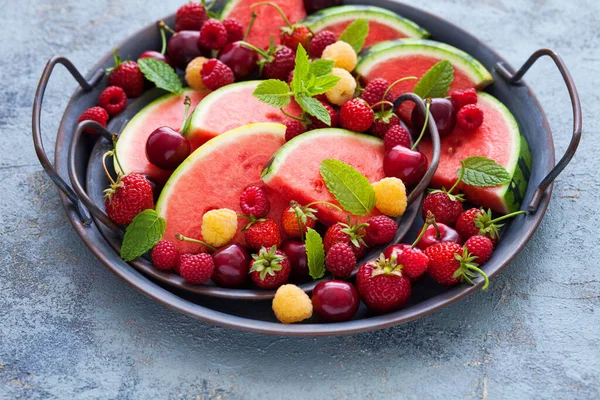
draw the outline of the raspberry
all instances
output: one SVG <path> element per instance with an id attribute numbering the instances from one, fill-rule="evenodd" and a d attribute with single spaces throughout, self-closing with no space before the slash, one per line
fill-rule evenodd
<path id="1" fill-rule="evenodd" d="M 349 277 L 356 266 L 356 257 L 351 247 L 345 243 L 340 242 L 333 245 L 329 250 L 325 258 L 325 264 L 327 269 L 335 278 L 339 278 L 341 279 Z"/>
<path id="2" fill-rule="evenodd" d="M 407 244 L 399 244 L 387 248 L 384 253 L 384 256 L 399 265 L 402 265 L 402 273 L 409 277 L 410 279 L 415 280 L 426 272 L 429 262 L 429 258 L 424 254 L 422 250 L 418 248 L 414 248 Z"/>
<path id="3" fill-rule="evenodd" d="M 366 245 L 363 239 L 365 232 L 365 228 L 366 224 L 355 224 L 351 226 L 347 224 L 338 222 L 328 228 L 323 239 L 324 249 L 326 253 L 337 243 L 344 243 L 349 245 L 354 253 L 357 259 L 360 259 L 364 254 Z"/>
<path id="4" fill-rule="evenodd" d="M 390 110 L 386 110 L 382 112 L 380 111 L 375 113 L 374 117 L 374 121 L 372 125 L 368 131 L 371 135 L 379 137 L 384 138 L 389 129 L 394 126 L 399 126 L 400 120 L 398 116 Z"/>
<path id="5" fill-rule="evenodd" d="M 180 258 L 179 275 L 187 282 L 193 284 L 200 284 L 209 280 L 213 273 L 215 265 L 211 255 L 204 253 L 198 254 L 182 254 Z"/>
<path id="6" fill-rule="evenodd" d="M 288 47 L 284 46 L 280 46 L 266 61 L 262 61 L 264 65 L 263 70 L 263 77 L 267 79 L 277 79 L 285 81 L 289 78 L 290 72 L 294 70 L 295 64 L 295 53 Z"/>
<path id="7" fill-rule="evenodd" d="M 281 238 L 279 228 L 273 220 L 269 219 L 259 219 L 248 226 L 244 228 L 246 244 L 252 249 L 257 250 L 263 247 L 269 248 L 275 246 L 280 246 Z"/>
<path id="8" fill-rule="evenodd" d="M 409 131 L 401 125 L 397 125 L 390 128 L 385 135 L 384 140 L 384 146 L 385 152 L 390 151 L 394 147 L 399 145 L 410 149 L 411 143 L 411 139 Z"/>
<path id="9" fill-rule="evenodd" d="M 471 104 L 477 104 L 478 100 L 477 93 L 473 87 L 469 89 L 461 90 L 455 90 L 450 93 L 450 98 L 453 105 L 454 110 L 459 110 L 466 105 Z"/>
<path id="10" fill-rule="evenodd" d="M 300 225 L 302 225 L 303 234 L 307 232 L 307 228 L 313 228 L 316 224 L 316 216 L 314 215 L 317 211 L 309 206 L 301 206 L 297 201 L 291 201 L 289 207 L 284 210 L 281 219 L 281 226 L 284 233 L 290 238 L 301 238 L 301 229 Z"/>
<path id="11" fill-rule="evenodd" d="M 227 32 L 227 43 L 230 43 L 238 41 L 243 40 L 245 34 L 243 25 L 239 21 L 234 18 L 230 18 L 222 21 L 222 23 L 225 28 Z"/>
<path id="12" fill-rule="evenodd" d="M 152 187 L 148 180 L 143 175 L 133 173 L 122 177 L 106 191 L 105 208 L 108 215 L 111 220 L 118 224 L 125 225 L 130 224 L 135 217 L 141 212 L 145 210 L 154 208 L 153 194 Z"/>
<path id="13" fill-rule="evenodd" d="M 165 240 L 160 240 L 155 246 L 152 251 L 151 255 L 153 264 L 156 268 L 160 270 L 167 271 L 171 270 L 177 267 L 180 261 L 180 255 L 178 250 L 174 244 L 170 242 Z"/>
<path id="14" fill-rule="evenodd" d="M 205 7 L 200 3 L 194 3 L 190 2 L 182 6 L 177 10 L 175 18 L 175 29 L 177 32 L 185 30 L 195 31 L 199 31 L 207 20 L 208 16 Z"/>
<path id="15" fill-rule="evenodd" d="M 398 227 L 395 221 L 389 217 L 381 215 L 369 218 L 367 222 L 368 226 L 365 229 L 365 241 L 369 246 L 388 243 L 393 240 L 397 231 Z"/>
<path id="16" fill-rule="evenodd" d="M 201 73 L 202 81 L 206 87 L 213 91 L 234 82 L 234 75 L 231 69 L 227 65 L 216 59 L 212 59 L 205 62 L 202 67 Z"/>
<path id="17" fill-rule="evenodd" d="M 219 20 L 211 18 L 204 23 L 200 31 L 200 35 L 198 41 L 199 46 L 206 49 L 217 50 L 221 49 L 227 43 L 228 37 L 228 32 L 225 26 Z"/>
<path id="18" fill-rule="evenodd" d="M 201 73 L 203 65 L 209 60 L 204 57 L 198 57 L 189 62 L 185 70 L 185 79 L 187 83 L 191 88 L 195 90 L 200 91 L 206 88 L 206 87 L 203 81 Z"/>
<path id="19" fill-rule="evenodd" d="M 365 101 L 358 98 L 348 100 L 341 108 L 340 113 L 341 127 L 357 132 L 364 132 L 368 130 L 374 121 L 374 115 L 373 111 Z"/>
<path id="20" fill-rule="evenodd" d="M 467 131 L 471 131 L 479 128 L 482 124 L 484 120 L 484 114 L 482 110 L 477 106 L 473 104 L 470 104 L 463 107 L 458 111 L 457 116 L 457 125 L 461 128 Z"/>
<path id="21" fill-rule="evenodd" d="M 240 196 L 240 207 L 243 214 L 257 218 L 262 218 L 269 212 L 270 206 L 269 200 L 265 192 L 262 188 L 255 186 L 250 186 L 243 190 Z"/>
<path id="22" fill-rule="evenodd" d="M 353 71 L 357 64 L 357 55 L 351 45 L 342 41 L 338 41 L 329 45 L 323 50 L 321 59 L 331 60 L 334 61 L 334 67 L 345 69 L 349 72 Z"/>
<path id="23" fill-rule="evenodd" d="M 250 273 L 251 278 L 256 285 L 264 289 L 274 289 L 284 284 L 288 279 L 291 272 L 291 265 L 287 256 L 281 251 L 276 249 L 276 246 L 271 246 L 268 251 L 266 247 L 261 247 L 259 253 L 252 255 L 253 260 L 251 264 Z"/>
<path id="24" fill-rule="evenodd" d="M 494 244 L 491 239 L 486 236 L 476 235 L 471 237 L 466 241 L 464 245 L 468 251 L 471 255 L 477 257 L 475 260 L 479 265 L 481 265 L 488 261 L 491 256 L 494 249 Z"/>
<path id="25" fill-rule="evenodd" d="M 94 121 L 106 128 L 108 123 L 109 115 L 105 109 L 101 107 L 96 106 L 88 109 L 83 112 L 78 119 L 78 123 L 89 120 Z M 99 133 L 95 130 L 90 128 L 85 129 L 85 133 L 90 134 L 95 134 Z"/>
<path id="26" fill-rule="evenodd" d="M 372 184 L 376 197 L 376 207 L 381 213 L 390 217 L 399 217 L 405 212 L 407 205 L 406 189 L 404 183 L 399 178 L 389 177 Z"/>
<path id="27" fill-rule="evenodd" d="M 214 247 L 220 247 L 230 242 L 236 234 L 238 226 L 238 218 L 236 212 L 230 209 L 223 208 L 208 211 L 203 215 L 202 220 L 201 231 L 204 241 Z"/>
<path id="28" fill-rule="evenodd" d="M 376 78 L 368 83 L 365 88 L 361 96 L 370 106 L 372 106 L 384 100 L 384 95 L 388 88 L 389 88 L 390 84 L 386 79 L 380 78 Z M 387 92 L 389 93 L 385 96 L 385 101 L 393 102 L 393 97 L 391 92 Z"/>
<path id="29" fill-rule="evenodd" d="M 120 58 L 114 54 L 115 62 L 116 66 L 112 69 L 108 77 L 108 85 L 121 87 L 130 98 L 140 97 L 144 90 L 145 78 L 136 62 L 132 61 L 121 62 Z"/>
<path id="30" fill-rule="evenodd" d="M 341 106 L 351 99 L 352 99 L 357 86 L 356 81 L 352 75 L 346 70 L 339 68 L 333 68 L 332 75 L 341 78 L 334 87 L 325 92 L 326 97 L 329 102 L 336 105 Z"/>
<path id="31" fill-rule="evenodd" d="M 98 106 L 101 107 L 107 111 L 109 115 L 113 116 L 118 114 L 124 110 L 127 105 L 127 96 L 125 92 L 122 88 L 115 86 L 108 86 L 100 95 L 98 101 Z"/>
<path id="32" fill-rule="evenodd" d="M 336 42 L 337 40 L 336 35 L 332 32 L 327 30 L 323 30 L 315 35 L 312 39 L 309 44 L 309 53 L 312 58 L 321 58 L 323 52 L 326 47 Z"/>
<path id="33" fill-rule="evenodd" d="M 321 101 L 324 107 L 326 108 L 330 115 L 330 120 L 331 122 L 329 126 L 324 123 L 316 118 L 310 115 L 311 122 L 309 126 L 308 125 L 308 130 L 311 130 L 327 128 L 336 128 L 339 124 L 339 116 L 336 110 L 332 106 L 325 102 Z"/>
<path id="34" fill-rule="evenodd" d="M 461 198 L 443 191 L 434 191 L 425 197 L 422 208 L 422 216 L 425 221 L 429 210 L 433 214 L 436 222 L 453 226 L 459 216 L 463 211 L 462 201 L 461 203 L 462 195 Z"/>
<path id="35" fill-rule="evenodd" d="M 280 286 L 275 295 L 272 304 L 272 308 L 277 319 L 283 323 L 293 323 L 302 321 L 311 317 L 313 312 L 313 308 L 312 303 L 309 297 L 303 290 L 296 286 L 291 284 Z"/>
<path id="36" fill-rule="evenodd" d="M 289 118 L 284 121 L 284 125 L 286 126 L 285 140 L 288 141 L 301 134 L 306 132 L 307 128 L 303 122 L 293 119 Z"/>

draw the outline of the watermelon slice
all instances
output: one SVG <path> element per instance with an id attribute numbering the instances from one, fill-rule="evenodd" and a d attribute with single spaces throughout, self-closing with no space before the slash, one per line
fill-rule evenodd
<path id="1" fill-rule="evenodd" d="M 263 172 L 262 179 L 265 184 L 276 192 L 285 200 L 295 200 L 304 205 L 317 201 L 329 202 L 337 205 L 337 202 L 327 189 L 320 174 L 320 164 L 325 159 L 332 158 L 348 163 L 368 178 L 370 182 L 376 182 L 384 177 L 383 166 L 384 149 L 382 140 L 372 136 L 356 133 L 348 130 L 327 128 L 307 132 L 289 141 L 274 155 L 272 160 Z M 319 204 L 314 206 L 318 211 L 317 217 L 323 224 L 330 225 L 339 221 L 346 222 L 348 214 L 340 212 L 326 205 Z M 359 218 L 362 223 L 372 215 L 377 214 L 376 209 L 372 214 Z"/>
<path id="2" fill-rule="evenodd" d="M 135 172 L 143 174 L 158 182 L 163 183 L 167 180 L 171 172 L 159 168 L 148 161 L 145 152 L 146 141 L 151 133 L 156 129 L 163 126 L 167 126 L 177 129 L 181 126 L 185 108 L 184 102 L 185 96 L 189 96 L 192 101 L 191 107 L 195 107 L 209 92 L 204 90 L 200 92 L 189 89 L 180 95 L 170 94 L 161 97 L 146 106 L 135 115 L 127 124 L 119 136 L 117 144 L 117 152 L 124 174 Z M 116 162 L 114 166 L 116 171 L 121 171 Z"/>
<path id="3" fill-rule="evenodd" d="M 489 208 L 500 213 L 508 213 L 519 209 L 526 190 L 531 168 L 531 156 L 527 142 L 520 132 L 518 124 L 512 114 L 502 103 L 492 96 L 483 92 L 478 92 L 478 106 L 484 111 L 484 121 L 481 127 L 471 132 L 466 132 L 458 127 L 448 136 L 441 139 L 441 154 L 439 166 L 431 182 L 432 187 L 443 188 L 450 188 L 457 179 L 457 170 L 460 166 L 460 161 L 470 156 L 484 156 L 494 160 L 505 168 L 512 175 L 512 181 L 507 184 L 489 188 L 476 187 L 462 184 L 458 187 L 464 192 L 468 201 L 485 208 Z M 431 142 L 425 139 L 420 145 L 420 149 L 431 159 Z"/>
<path id="4" fill-rule="evenodd" d="M 250 33 L 246 40 L 257 47 L 265 49 L 269 47 L 271 37 L 275 38 L 275 45 L 279 44 L 280 28 L 286 26 L 286 24 L 281 16 L 275 8 L 270 6 L 262 6 L 251 9 L 252 5 L 262 0 L 228 0 L 223 9 L 220 19 L 235 18 L 245 27 L 249 25 L 253 11 L 257 13 L 257 17 Z M 278 5 L 284 12 L 289 21 L 293 24 L 305 18 L 306 16 L 303 0 L 269 0 Z"/>
<path id="5" fill-rule="evenodd" d="M 187 137 L 191 144 L 196 148 L 219 134 L 241 126 L 253 123 L 264 122 L 282 123 L 288 118 L 282 114 L 280 110 L 262 102 L 251 94 L 262 81 L 248 81 L 225 86 L 213 92 L 204 99 L 195 109 L 191 119 Z M 301 108 L 294 102 L 285 109 L 290 115 L 301 115 Z"/>
<path id="6" fill-rule="evenodd" d="M 263 186 L 260 180 L 260 174 L 264 166 L 272 156 L 285 142 L 285 126 L 281 124 L 267 123 L 259 123 L 240 127 L 223 134 L 206 143 L 189 156 L 174 172 L 164 187 L 156 206 L 156 210 L 166 221 L 167 225 L 164 239 L 171 241 L 183 252 L 190 253 L 198 251 L 198 245 L 177 241 L 174 236 L 177 232 L 194 238 L 201 238 L 201 220 L 204 213 L 212 209 L 221 208 L 228 208 L 240 213 L 239 200 L 240 193 L 248 186 L 255 184 Z M 267 188 L 266 189 L 272 205 L 268 216 L 279 222 L 282 213 L 288 204 Z M 239 232 L 233 242 L 243 243 L 243 235 Z M 248 221 L 240 217 L 239 224 L 240 230 Z"/>
<path id="7" fill-rule="evenodd" d="M 357 19 L 361 18 L 369 20 L 369 33 L 365 41 L 364 48 L 369 47 L 381 42 L 386 41 L 403 38 L 421 38 L 429 36 L 428 32 L 410 20 L 401 17 L 391 11 L 379 7 L 358 5 L 349 5 L 329 8 L 320 11 L 307 17 L 303 22 L 315 33 L 325 30 L 331 31 L 339 37 L 349 24 Z"/>

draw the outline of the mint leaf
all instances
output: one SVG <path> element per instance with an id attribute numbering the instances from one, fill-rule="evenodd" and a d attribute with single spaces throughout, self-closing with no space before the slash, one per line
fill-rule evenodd
<path id="1" fill-rule="evenodd" d="M 331 117 L 329 113 L 326 109 L 321 102 L 311 97 L 307 92 L 301 92 L 295 95 L 295 100 L 305 112 L 315 117 L 324 123 L 330 126 L 331 124 Z"/>
<path id="2" fill-rule="evenodd" d="M 310 64 L 309 73 L 313 75 L 318 78 L 319 77 L 331 74 L 335 63 L 333 60 L 318 59 Z"/>
<path id="3" fill-rule="evenodd" d="M 155 246 L 160 241 L 164 234 L 166 227 L 166 223 L 164 219 L 159 216 L 155 210 L 149 209 L 138 214 L 133 220 L 131 224 L 127 227 L 122 244 L 120 255 L 124 261 L 131 261 L 141 256 Z"/>
<path id="4" fill-rule="evenodd" d="M 325 262 L 324 264 L 325 255 L 324 248 L 321 236 L 312 228 L 307 228 L 305 246 L 306 244 L 306 249 L 309 272 L 310 276 L 315 280 L 323 277 L 325 273 Z"/>
<path id="5" fill-rule="evenodd" d="M 253 93 L 253 95 L 263 102 L 277 108 L 283 108 L 289 104 L 291 95 L 289 86 L 286 82 L 274 79 L 270 79 L 262 82 L 259 84 Z"/>
<path id="6" fill-rule="evenodd" d="M 450 62 L 446 60 L 442 60 L 430 68 L 417 83 L 414 88 L 413 92 L 422 98 L 440 98 L 446 96 L 454 78 L 454 71 Z"/>
<path id="7" fill-rule="evenodd" d="M 358 19 L 353 22 L 344 30 L 340 36 L 339 40 L 343 41 L 351 45 L 355 52 L 359 53 L 363 46 L 368 35 L 369 31 L 369 21 L 365 19 Z"/>
<path id="8" fill-rule="evenodd" d="M 302 84 L 309 76 L 310 63 L 308 55 L 306 51 L 301 44 L 299 45 L 296 52 L 294 74 L 291 84 L 292 90 L 295 92 L 300 92 L 302 89 Z"/>
<path id="9" fill-rule="evenodd" d="M 332 88 L 338 83 L 340 79 L 338 76 L 330 75 L 326 75 L 317 77 L 309 88 L 309 96 L 315 96 L 324 93 L 328 90 Z"/>
<path id="10" fill-rule="evenodd" d="M 358 216 L 363 216 L 372 211 L 376 204 L 375 193 L 371 184 L 366 177 L 351 166 L 341 161 L 333 159 L 326 159 L 321 162 L 320 173 L 329 191 L 346 211 Z"/>
<path id="11" fill-rule="evenodd" d="M 141 71 L 148 80 L 152 82 L 158 87 L 172 93 L 179 94 L 183 93 L 183 88 L 180 79 L 173 68 L 171 67 L 163 61 L 151 58 L 142 58 L 137 61 L 139 67 Z"/>
<path id="12" fill-rule="evenodd" d="M 460 161 L 462 166 L 462 167 L 457 170 L 457 174 L 460 176 L 464 168 L 464 175 L 461 181 L 471 186 L 486 187 L 492 187 L 510 182 L 511 176 L 505 168 L 497 163 L 493 160 L 483 156 L 472 156 Z"/>

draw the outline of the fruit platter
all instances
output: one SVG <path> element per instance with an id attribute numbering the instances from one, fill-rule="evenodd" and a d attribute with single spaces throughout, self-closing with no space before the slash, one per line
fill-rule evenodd
<path id="1" fill-rule="evenodd" d="M 42 166 L 57 186 L 69 220 L 94 255 L 120 278 L 157 302 L 204 321 L 243 330 L 282 335 L 333 335 L 379 329 L 415 319 L 450 305 L 476 290 L 488 290 L 489 282 L 522 250 L 539 225 L 549 203 L 553 181 L 573 157 L 581 137 L 581 110 L 575 85 L 560 56 L 550 49 L 539 49 L 517 70 L 477 38 L 440 18 L 413 7 L 392 1 L 288 0 L 231 0 L 184 3 L 175 14 L 154 22 L 115 47 L 84 77 L 66 57 L 54 57 L 48 62 L 37 89 L 33 111 L 33 141 Z M 573 134 L 568 150 L 556 165 L 551 129 L 533 91 L 521 78 L 543 55 L 552 58 L 565 81 L 573 107 Z M 57 135 L 54 165 L 43 148 L 40 122 L 44 92 L 55 65 L 63 64 L 80 85 L 68 104 Z"/>

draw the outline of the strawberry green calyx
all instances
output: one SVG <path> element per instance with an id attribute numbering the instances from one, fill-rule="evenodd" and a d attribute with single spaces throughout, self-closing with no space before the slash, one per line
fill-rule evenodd
<path id="1" fill-rule="evenodd" d="M 188 242 L 193 243 L 199 244 L 208 248 L 212 251 L 216 251 L 215 247 L 205 242 L 200 240 L 187 237 L 179 233 L 177 233 L 176 235 L 175 233 L 175 238 L 180 241 Z"/>
<path id="2" fill-rule="evenodd" d="M 281 262 L 287 257 L 278 253 L 277 255 L 277 250 L 276 246 L 272 246 L 268 251 L 264 246 L 260 249 L 258 254 L 252 254 L 253 261 L 252 266 L 249 273 L 255 272 L 259 272 L 261 280 L 264 280 L 267 274 L 274 276 L 276 272 L 281 271 L 283 267 L 282 268 Z"/>
<path id="3" fill-rule="evenodd" d="M 346 233 L 349 237 L 352 244 L 356 247 L 367 246 L 364 240 L 365 232 L 365 228 L 369 226 L 369 223 L 357 224 L 352 224 L 349 215 L 348 218 L 348 224 L 343 223 L 339 222 L 342 227 L 341 232 Z"/>
<path id="4" fill-rule="evenodd" d="M 397 258 L 394 253 L 390 259 L 386 259 L 383 253 L 381 253 L 378 260 L 372 262 L 376 268 L 374 268 L 371 276 L 374 277 L 381 275 L 391 275 L 402 276 L 402 271 L 403 265 L 397 263 Z"/>
<path id="5" fill-rule="evenodd" d="M 479 234 L 484 236 L 489 235 L 491 239 L 495 239 L 499 237 L 499 229 L 505 225 L 503 224 L 498 224 L 498 222 L 520 215 L 527 213 L 524 211 L 519 211 L 515 212 L 493 219 L 492 210 L 488 208 L 487 212 L 483 211 L 474 219 L 474 223 L 477 228 L 479 228 Z"/>
<path id="6" fill-rule="evenodd" d="M 123 63 L 123 61 L 121 57 L 117 54 L 118 48 L 119 47 L 115 47 L 113 50 L 113 60 L 115 65 L 112 67 L 106 68 L 105 70 L 107 74 L 109 74 L 116 68 Z"/>
<path id="7" fill-rule="evenodd" d="M 471 255 L 468 251 L 466 247 L 463 247 L 463 254 L 454 254 L 455 259 L 459 261 L 460 265 L 458 269 L 454 273 L 452 277 L 455 278 L 460 278 L 462 282 L 466 282 L 470 284 L 470 285 L 474 285 L 472 279 L 481 276 L 484 280 L 484 284 L 482 290 L 487 290 L 489 283 L 489 279 L 486 273 L 480 269 L 478 264 L 474 261 L 477 257 Z"/>

